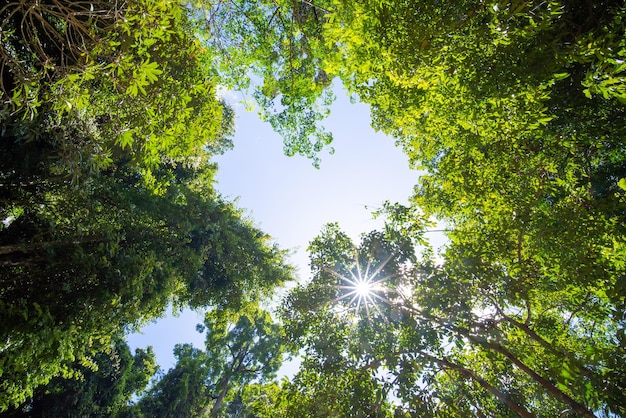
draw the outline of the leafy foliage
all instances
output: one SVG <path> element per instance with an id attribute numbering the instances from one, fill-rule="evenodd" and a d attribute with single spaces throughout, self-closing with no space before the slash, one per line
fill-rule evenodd
<path id="1" fill-rule="evenodd" d="M 359 1 L 199 1 L 183 4 L 172 1 L 90 2 L 50 0 L 32 3 L 11 1 L 0 7 L 0 123 L 0 265 L 0 408 L 34 409 L 75 389 L 75 377 L 89 382 L 73 404 L 79 409 L 91 402 L 107 414 L 118 408 L 144 382 L 151 359 L 135 383 L 126 385 L 127 365 L 134 364 L 116 336 L 162 314 L 166 306 L 213 307 L 206 320 L 207 351 L 183 345 L 177 347 L 178 364 L 157 382 L 137 405 L 123 409 L 123 414 L 139 415 L 324 416 L 560 416 L 626 415 L 624 353 L 626 252 L 624 222 L 626 206 L 625 107 L 626 9 L 621 1 Z M 285 299 L 282 315 L 289 349 L 304 356 L 296 377 L 281 384 L 255 381 L 272 378 L 282 359 L 282 331 L 256 304 L 292 275 L 281 250 L 213 190 L 210 156 L 230 147 L 234 111 L 216 98 L 217 84 L 251 92 L 263 117 L 284 137 L 285 153 L 306 155 L 319 165 L 319 154 L 333 139 L 320 125 L 332 100 L 331 83 L 336 78 L 372 110 L 372 126 L 394 137 L 414 166 L 425 170 L 409 206 L 385 204 L 381 213 L 389 218 L 384 232 L 371 232 L 357 246 L 335 225 L 328 225 L 310 246 L 313 280 L 296 287 Z M 450 226 L 449 242 L 437 263 L 430 249 L 416 251 L 433 216 Z M 114 378 L 109 397 L 94 400 L 103 376 Z"/>
<path id="2" fill-rule="evenodd" d="M 291 278 L 291 270 L 283 264 L 284 254 L 269 242 L 269 238 L 241 216 L 240 212 L 207 190 L 206 171 L 182 172 L 187 178 L 176 178 L 170 170 L 163 171 L 171 176 L 165 196 L 157 196 L 139 187 L 136 180 L 126 177 L 93 179 L 82 189 L 71 194 L 59 194 L 37 207 L 26 206 L 23 214 L 4 230 L 2 247 L 3 255 L 1 306 L 4 320 L 1 330 L 5 344 L 1 355 L 4 393 L 8 396 L 28 396 L 25 387 L 46 382 L 50 377 L 63 371 L 65 362 L 89 355 L 92 340 L 106 339 L 111 333 L 139 325 L 162 314 L 169 302 L 197 307 L 210 305 L 235 310 L 248 303 L 268 295 L 275 286 Z M 33 376 L 25 366 L 34 362 L 42 364 L 42 373 Z"/>
<path id="3" fill-rule="evenodd" d="M 208 162 L 211 155 L 230 148 L 234 113 L 216 98 L 210 51 L 198 39 L 188 18 L 189 10 L 176 2 L 92 3 L 51 1 L 34 4 L 8 3 L 1 8 L 2 30 L 0 58 L 3 66 L 0 145 L 0 265 L 0 339 L 0 410 L 19 406 L 53 378 L 71 378 L 77 373 L 75 363 L 88 366 L 101 348 L 112 344 L 112 338 L 161 316 L 168 305 L 216 308 L 233 311 L 268 296 L 274 287 L 291 278 L 291 270 L 284 262 L 285 255 L 233 205 L 221 199 L 212 188 L 216 166 Z"/>
<path id="4" fill-rule="evenodd" d="M 542 279 L 546 287 L 533 283 L 528 284 L 499 260 L 480 261 L 464 258 L 466 253 L 456 253 L 452 244 L 442 264 L 435 264 L 426 252 L 423 260 L 416 259 L 409 241 L 394 242 L 395 234 L 370 233 L 364 236 L 361 246 L 355 248 L 334 225 L 311 244 L 313 266 L 318 266 L 311 282 L 293 290 L 285 301 L 283 316 L 289 340 L 303 351 L 303 364 L 291 383 L 283 386 L 284 395 L 293 400 L 294 406 L 322 411 L 321 402 L 330 409 L 318 415 L 391 416 L 390 408 L 385 405 L 391 394 L 400 402 L 395 412 L 401 416 L 468 416 L 478 411 L 485 416 L 551 416 L 567 409 L 581 416 L 592 416 L 598 412 L 621 414 L 625 405 L 618 394 L 623 392 L 621 358 L 620 328 L 613 317 L 616 307 L 607 299 L 594 296 L 581 297 L 582 290 L 567 299 L 547 276 Z M 372 298 L 360 304 L 342 296 L 350 279 L 350 270 L 372 275 L 370 279 L 381 284 L 371 290 Z M 333 259 L 328 257 L 328 251 L 336 253 Z M 331 394 L 339 394 L 336 404 Z"/>
<path id="5" fill-rule="evenodd" d="M 215 97 L 215 80 L 210 65 L 211 55 L 194 35 L 184 9 L 175 2 L 138 1 L 128 5 L 124 9 L 101 14 L 107 18 L 106 30 L 100 28 L 100 19 L 77 22 L 81 32 L 94 33 L 84 37 L 83 44 L 55 44 L 58 48 L 44 56 L 35 55 L 34 63 L 9 54 L 2 57 L 8 68 L 17 61 L 22 66 L 30 65 L 24 71 L 33 73 L 32 80 L 25 84 L 8 81 L 13 90 L 6 88 L 1 113 L 6 141 L 19 143 L 34 142 L 54 160 L 50 167 L 52 173 L 70 177 L 74 181 L 120 163 L 131 164 L 139 168 L 148 187 L 159 189 L 151 172 L 159 163 L 175 161 L 192 164 L 209 149 L 218 152 L 228 148 L 231 144 L 217 133 L 221 126 L 221 107 Z M 4 10 L 8 15 L 4 29 L 10 32 L 13 24 L 21 28 L 20 13 L 35 14 L 43 22 L 56 19 L 45 4 L 25 11 L 16 5 L 13 11 L 8 5 Z M 42 50 L 41 44 L 47 44 L 37 31 L 22 34 L 25 38 L 13 40 L 16 44 L 25 43 L 25 50 Z M 75 2 L 57 8 L 69 16 L 67 26 L 83 13 L 81 2 Z M 79 48 L 74 54 L 77 60 L 69 62 L 63 55 L 73 48 Z M 58 61 L 51 71 L 41 62 Z M 7 46 L 7 51 L 22 51 L 17 45 Z M 7 77 L 18 73 L 9 71 Z M 48 56 L 55 53 L 62 57 Z"/>
<path id="6" fill-rule="evenodd" d="M 189 345 L 178 345 L 175 350 L 177 361 L 176 366 L 159 379 L 130 411 L 133 416 L 155 416 L 168 417 L 189 416 L 221 416 L 228 412 L 223 403 L 249 383 L 257 381 L 261 382 L 273 378 L 282 361 L 283 348 L 281 327 L 273 322 L 269 314 L 256 308 L 243 315 L 225 316 L 217 310 L 208 313 L 201 331 L 206 331 L 206 350 L 196 349 Z"/>
<path id="7" fill-rule="evenodd" d="M 2 415 L 9 417 L 34 417 L 57 416 L 77 417 L 84 416 L 114 416 L 119 411 L 124 409 L 132 396 L 143 391 L 157 368 L 152 350 L 137 349 L 133 356 L 123 339 L 116 339 L 112 344 L 94 355 L 89 367 L 79 363 L 72 365 L 74 376 L 70 378 L 55 377 L 44 387 L 38 388 L 30 399 L 18 408 Z"/>
<path id="8" fill-rule="evenodd" d="M 500 3 L 450 2 L 427 4 L 408 2 L 335 3 L 325 30 L 326 40 L 336 43 L 339 53 L 325 57 L 351 92 L 372 106 L 373 126 L 395 137 L 415 166 L 427 170 L 416 189 L 413 207 L 452 225 L 444 273 L 433 274 L 436 279 L 414 295 L 433 295 L 410 310 L 458 347 L 476 346 L 466 356 L 460 347 L 459 362 L 441 356 L 447 351 L 420 353 L 412 362 L 450 370 L 500 399 L 515 399 L 508 409 L 530 404 L 533 397 L 547 410 L 530 412 L 555 415 L 564 403 L 579 414 L 622 414 L 623 366 L 614 367 L 624 355 L 623 289 L 624 191 L 619 185 L 623 175 L 624 108 L 622 90 L 624 14 L 623 3 L 518 2 Z M 495 342 L 478 340 L 465 328 L 476 322 L 475 313 L 486 311 L 492 317 Z M 515 388 L 515 397 L 474 372 L 488 370 L 506 382 L 540 381 L 537 392 Z M 406 230 L 395 236 L 408 238 L 411 224 L 405 213 L 394 213 Z M 478 407 L 474 400 L 464 409 L 447 412 L 467 416 Z M 449 408 L 463 386 L 455 386 L 449 399 L 438 404 Z M 502 415 L 501 406 L 480 405 L 492 415 Z M 461 316 L 459 325 L 449 326 L 451 312 Z M 418 226 L 424 218 L 420 211 L 412 217 Z M 426 348 L 437 349 L 437 340 L 427 340 Z M 594 348 L 584 345 L 587 337 L 595 338 Z M 559 400 L 555 403 L 543 397 L 542 393 Z M 507 366 L 515 370 L 507 381 Z M 604 387 L 596 393 L 590 387 Z"/>
<path id="9" fill-rule="evenodd" d="M 317 154 L 328 148 L 333 136 L 324 129 L 320 122 L 328 115 L 328 107 L 334 98 L 331 88 L 332 74 L 327 73 L 323 66 L 324 56 L 328 51 L 324 38 L 323 24 L 328 20 L 328 11 L 323 3 L 304 1 L 266 1 L 227 0 L 215 2 L 196 1 L 202 13 L 199 24 L 204 31 L 207 44 L 217 51 L 216 60 L 221 79 L 229 88 L 250 91 L 259 107 L 259 114 L 283 137 L 285 153 L 289 155 L 299 154 L 312 159 L 315 166 L 319 166 L 320 159 Z"/>

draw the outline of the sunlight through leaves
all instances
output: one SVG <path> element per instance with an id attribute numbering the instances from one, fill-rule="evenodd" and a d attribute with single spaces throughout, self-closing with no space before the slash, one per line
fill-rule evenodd
<path id="1" fill-rule="evenodd" d="M 371 309 L 374 309 L 386 322 L 386 317 L 381 311 L 378 305 L 382 302 L 391 303 L 385 296 L 385 290 L 388 290 L 385 284 L 388 280 L 395 276 L 395 274 L 383 276 L 380 273 L 392 258 L 393 254 L 389 256 L 374 269 L 372 269 L 372 262 L 368 260 L 364 270 L 355 254 L 354 265 L 347 269 L 350 275 L 343 275 L 334 270 L 326 268 L 325 270 L 340 280 L 339 284 L 333 286 L 340 290 L 339 295 L 330 303 L 344 303 L 348 309 L 354 308 L 355 313 L 359 314 L 364 310 L 368 319 L 371 320 Z"/>

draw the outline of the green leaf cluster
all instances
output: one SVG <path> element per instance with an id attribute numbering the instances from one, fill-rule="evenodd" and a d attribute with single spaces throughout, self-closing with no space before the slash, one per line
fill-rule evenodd
<path id="1" fill-rule="evenodd" d="M 236 394 L 242 392 L 252 382 L 262 384 L 274 377 L 276 372 L 282 363 L 283 345 L 283 335 L 281 327 L 273 321 L 269 313 L 260 309 L 256 306 L 251 306 L 242 313 L 228 314 L 219 310 L 214 310 L 207 313 L 203 326 L 199 326 L 199 330 L 206 333 L 205 350 L 197 349 L 188 344 L 177 345 L 174 351 L 177 358 L 177 365 L 156 381 L 139 401 L 128 410 L 129 416 L 138 417 L 219 416 L 227 416 L 234 407 L 233 399 L 240 399 Z"/>
<path id="2" fill-rule="evenodd" d="M 421 259 L 402 251 L 408 243 L 396 242 L 393 234 L 372 233 L 364 235 L 359 247 L 349 246 L 334 225 L 312 243 L 312 255 L 319 267 L 310 282 L 293 290 L 285 300 L 282 315 L 289 340 L 303 357 L 300 369 L 290 383 L 284 383 L 275 402 L 287 411 L 285 416 L 466 416 L 479 412 L 486 416 L 551 416 L 567 409 L 581 416 L 621 414 L 624 406 L 622 397 L 623 350 L 620 340 L 620 323 L 613 318 L 618 306 L 597 288 L 594 294 L 577 286 L 560 287 L 548 273 L 539 282 L 532 282 L 499 259 L 489 260 L 471 256 L 453 239 L 441 262 L 435 262 L 427 252 Z M 342 297 L 350 288 L 350 271 L 354 274 L 370 274 L 378 284 L 368 301 L 356 302 L 354 298 Z M 324 253 L 342 247 L 334 259 L 324 257 Z M 388 404 L 393 399 L 395 410 Z"/>
<path id="3" fill-rule="evenodd" d="M 96 370 L 96 357 L 114 343 L 113 339 L 165 314 L 167 306 L 220 309 L 235 312 L 270 295 L 275 287 L 292 278 L 292 270 L 285 262 L 286 255 L 236 207 L 219 196 L 213 188 L 216 167 L 208 158 L 230 147 L 234 123 L 234 111 L 218 100 L 211 52 L 195 32 L 187 6 L 174 1 L 96 2 L 85 8 L 85 2 L 54 2 L 12 3 L 0 7 L 1 32 L 2 92 L 0 107 L 0 312 L 0 411 L 37 403 L 42 392 L 55 391 L 56 379 L 74 379 L 89 374 L 77 365 Z M 85 392 L 77 402 L 88 403 L 91 395 Z"/>
<path id="4" fill-rule="evenodd" d="M 289 155 L 299 154 L 313 160 L 314 165 L 319 166 L 320 159 L 316 156 L 324 149 L 334 152 L 329 146 L 333 136 L 325 130 L 321 122 L 328 114 L 328 108 L 334 98 L 331 82 L 336 74 L 327 72 L 324 66 L 324 56 L 332 50 L 325 44 L 323 25 L 328 19 L 329 11 L 325 2 L 259 1 L 231 0 L 217 3 L 199 1 L 195 3 L 200 10 L 198 24 L 204 34 L 204 40 L 216 53 L 215 58 L 221 82 L 231 89 L 237 89 L 251 93 L 259 107 L 259 114 L 283 137 L 285 153 Z"/>
<path id="5" fill-rule="evenodd" d="M 109 346 L 104 346 L 90 358 L 90 365 L 75 363 L 70 366 L 74 373 L 72 377 L 55 377 L 45 386 L 39 387 L 27 402 L 3 415 L 14 417 L 47 416 L 65 416 L 72 417 L 100 415 L 105 416 L 117 416 L 118 411 L 123 410 L 131 399 L 145 388 L 157 369 L 153 352 L 150 348 L 146 350 L 136 349 L 134 356 L 122 338 L 116 338 Z"/>

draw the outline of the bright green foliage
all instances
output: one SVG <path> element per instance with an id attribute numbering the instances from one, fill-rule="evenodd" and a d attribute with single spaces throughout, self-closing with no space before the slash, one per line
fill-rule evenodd
<path id="1" fill-rule="evenodd" d="M 233 393 L 251 382 L 258 381 L 262 382 L 274 378 L 276 372 L 281 365 L 284 349 L 282 327 L 274 323 L 269 313 L 261 310 L 253 310 L 229 321 L 224 321 L 216 311 L 209 312 L 205 320 L 206 332 L 206 350 L 208 358 L 206 365 L 217 379 L 213 382 L 212 391 L 215 402 L 211 409 L 212 414 L 218 414 L 223 408 L 223 404 L 226 399 L 231 398 Z"/>
<path id="2" fill-rule="evenodd" d="M 478 236 L 477 252 L 496 245 L 495 256 L 519 252 L 519 264 L 525 259 L 524 252 L 527 248 L 545 269 L 569 269 L 566 281 L 591 275 L 590 270 L 573 272 L 582 265 L 608 273 L 612 278 L 597 276 L 596 285 L 616 299 L 624 297 L 615 283 L 624 268 L 614 264 L 623 240 L 624 192 L 617 183 L 626 176 L 623 139 L 626 134 L 625 108 L 621 97 L 625 31 L 623 3 L 523 2 L 479 4 L 473 2 L 397 3 L 360 2 L 348 5 L 338 4 L 326 28 L 329 40 L 339 40 L 344 52 L 337 64 L 342 70 L 342 80 L 349 89 L 372 106 L 374 126 L 394 136 L 416 166 L 427 169 L 417 189 L 415 203 L 429 214 L 460 226 L 457 238 Z"/>
<path id="3" fill-rule="evenodd" d="M 178 345 L 175 350 L 177 365 L 155 383 L 136 405 L 129 409 L 131 416 L 161 417 L 200 416 L 225 416 L 230 406 L 226 407 L 225 402 L 233 398 L 234 393 L 242 390 L 248 383 L 256 381 L 263 382 L 274 377 L 282 362 L 283 346 L 281 326 L 274 323 L 267 312 L 257 309 L 248 309 L 248 313 L 232 316 L 214 311 L 208 312 L 204 325 L 198 327 L 202 332 L 206 331 L 206 350 L 195 349 L 189 345 Z"/>
<path id="4" fill-rule="evenodd" d="M 625 195 L 620 182 L 626 175 L 623 143 L 626 132 L 623 91 L 625 12 L 623 2 L 430 2 L 377 2 L 337 3 L 325 28 L 326 40 L 340 43 L 334 64 L 345 86 L 372 106 L 373 126 L 395 137 L 415 166 L 427 169 L 416 190 L 415 206 L 453 226 L 445 274 L 427 286 L 432 297 L 419 303 L 421 307 L 470 316 L 471 312 L 496 310 L 495 322 L 511 344 L 509 353 L 534 370 L 545 370 L 555 390 L 542 383 L 540 390 L 531 393 L 533 385 L 515 395 L 518 402 L 547 392 L 576 409 L 558 391 L 595 411 L 623 414 L 624 368 L 619 359 L 624 357 L 624 225 Z M 508 374 L 500 347 L 482 345 L 476 351 L 469 370 L 484 370 L 503 377 Z M 530 377 L 517 366 L 513 381 L 521 383 Z M 540 402 L 556 414 L 561 406 L 544 399 Z M 398 235 L 406 237 L 412 223 L 402 222 L 410 227 Z M 461 386 L 449 392 L 454 400 Z M 460 376 L 469 376 L 467 370 L 457 369 Z M 418 214 L 414 220 L 419 225 L 424 215 Z M 462 328 L 445 331 L 459 334 Z"/>
<path id="5" fill-rule="evenodd" d="M 230 88 L 250 91 L 260 108 L 259 113 L 283 137 L 285 152 L 289 155 L 299 154 L 313 159 L 315 165 L 320 164 L 317 154 L 329 145 L 332 140 L 331 134 L 325 131 L 319 122 L 328 115 L 328 107 L 333 99 L 330 82 L 335 75 L 326 72 L 322 64 L 328 49 L 324 42 L 323 25 L 327 20 L 328 11 L 323 2 L 295 1 L 264 1 L 229 0 L 216 2 L 195 1 L 202 12 L 199 24 L 204 28 L 207 44 L 216 50 L 216 58 L 222 81 Z"/>
<path id="6" fill-rule="evenodd" d="M 613 317 L 617 307 L 610 299 L 580 290 L 566 297 L 549 275 L 542 284 L 526 283 L 499 260 L 478 260 L 456 252 L 454 242 L 439 265 L 426 258 L 418 260 L 408 237 L 397 242 L 397 234 L 370 233 L 364 236 L 360 246 L 356 248 L 336 226 L 329 226 L 310 246 L 314 276 L 310 282 L 293 290 L 285 301 L 283 316 L 289 341 L 304 354 L 302 366 L 290 384 L 283 384 L 281 396 L 274 396 L 275 402 L 294 416 L 313 416 L 303 411 L 322 411 L 319 416 L 392 416 L 385 404 L 392 394 L 399 403 L 395 413 L 401 416 L 471 416 L 477 413 L 487 416 L 554 416 L 567 409 L 580 416 L 593 416 L 591 411 L 607 416 L 623 413 L 623 352 L 619 338 L 620 327 Z M 368 300 L 353 299 L 351 277 L 369 277 L 374 284 Z"/>
<path id="7" fill-rule="evenodd" d="M 449 251 L 443 268 L 423 263 L 412 275 L 420 278 L 420 286 L 407 301 L 412 315 L 438 329 L 439 337 L 448 343 L 446 360 L 478 372 L 484 377 L 494 376 L 501 382 L 508 382 L 501 390 L 532 413 L 548 417 L 567 407 L 584 416 L 585 410 L 622 412 L 624 405 L 618 394 L 624 390 L 622 381 L 623 369 L 616 360 L 620 356 L 619 327 L 612 317 L 613 305 L 606 299 L 602 300 L 579 290 L 568 297 L 555 290 L 554 279 L 544 275 L 545 286 L 526 284 L 523 277 L 505 272 L 507 268 L 498 262 L 480 262 Z M 449 378 L 437 381 L 436 389 L 450 396 L 443 404 L 450 409 L 459 391 L 475 394 L 470 391 L 472 385 Z M 468 398 L 469 405 L 484 402 Z M 542 408 L 532 409 L 534 404 L 540 404 Z M 458 371 L 461 376 L 468 377 L 466 372 Z M 522 298 L 517 292 L 528 292 Z M 488 410 L 487 404 L 480 407 Z"/>
<path id="8" fill-rule="evenodd" d="M 284 407 L 284 417 L 320 417 L 340 416 L 363 417 L 389 417 L 391 409 L 385 397 L 385 391 L 367 370 L 361 370 L 353 364 L 336 365 L 333 370 L 320 370 L 315 366 L 310 366 L 305 363 L 302 370 L 294 377 L 293 381 L 284 385 L 283 390 L 287 401 Z M 270 417 L 270 414 L 260 416 Z"/>
<path id="9" fill-rule="evenodd" d="M 44 387 L 38 388 L 29 400 L 16 409 L 6 412 L 1 416 L 12 417 L 54 416 L 59 417 L 114 416 L 125 408 L 132 396 L 144 390 L 157 368 L 152 350 L 137 349 L 133 355 L 124 341 L 116 338 L 112 345 L 104 347 L 92 357 L 90 366 L 76 363 L 71 366 L 74 376 L 70 378 L 55 377 Z"/>
<path id="10" fill-rule="evenodd" d="M 295 377 L 290 380 L 285 378 L 280 385 L 274 382 L 265 384 L 250 384 L 244 387 L 243 391 L 230 402 L 226 411 L 228 417 L 249 418 L 270 418 L 279 416 L 287 418 L 348 416 L 359 417 L 382 417 L 391 416 L 392 409 L 384 399 L 385 392 L 370 375 L 368 370 L 358 370 L 348 363 L 331 370 L 322 370 L 308 363 L 303 365 Z"/>
<path id="11" fill-rule="evenodd" d="M 169 185 L 162 197 L 140 188 L 141 179 L 131 172 L 124 175 L 118 171 L 115 177 L 93 177 L 79 190 L 72 188 L 59 193 L 29 196 L 29 199 L 41 199 L 39 205 L 25 205 L 23 213 L 2 232 L 0 309 L 4 320 L 0 329 L 4 343 L 0 359 L 3 392 L 2 403 L 22 401 L 35 386 L 66 370 L 65 363 L 85 358 L 92 349 L 92 341 L 105 340 L 112 334 L 160 316 L 169 302 L 196 307 L 212 305 L 223 309 L 236 311 L 247 304 L 269 295 L 274 287 L 291 278 L 291 271 L 284 263 L 284 253 L 280 251 L 230 204 L 220 200 L 210 188 L 211 167 L 197 170 L 163 166 L 157 174 L 167 176 Z M 41 372 L 35 374 L 28 372 L 34 363 Z"/>
<path id="12" fill-rule="evenodd" d="M 97 90 L 89 95 L 89 100 L 97 102 L 97 106 L 91 105 L 85 108 L 97 118 L 102 111 L 116 123 L 106 125 L 110 130 L 102 133 L 106 139 L 113 140 L 115 144 L 106 144 L 116 152 L 122 152 L 147 169 L 165 159 L 183 161 L 201 153 L 203 147 L 219 148 L 224 145 L 212 142 L 220 126 L 220 108 L 215 98 L 215 81 L 211 75 L 210 56 L 207 50 L 192 33 L 184 9 L 174 2 L 158 2 L 147 1 L 130 4 L 125 20 L 120 21 L 107 42 L 99 42 L 85 64 L 98 70 L 93 76 L 107 81 L 98 83 Z M 80 87 L 80 82 L 86 82 L 89 89 L 88 73 L 83 73 L 78 81 L 72 81 L 70 89 Z M 81 111 L 81 106 L 77 104 L 77 111 Z M 63 85 L 61 95 L 66 89 Z"/>
<path id="13" fill-rule="evenodd" d="M 275 382 L 271 382 L 266 384 L 256 383 L 251 383 L 246 385 L 228 404 L 226 408 L 226 416 L 235 418 L 244 418 L 280 416 L 286 417 L 287 416 L 282 404 L 281 400 L 284 396 L 280 386 Z"/>
<path id="14" fill-rule="evenodd" d="M 624 6 L 620 1 L 590 2 L 544 1 L 485 2 L 467 1 L 318 1 L 260 1 L 231 0 L 214 3 L 196 2 L 202 13 L 199 19 L 208 44 L 216 51 L 220 74 L 227 85 L 245 90 L 253 83 L 253 95 L 261 108 L 260 112 L 284 138 L 287 154 L 299 153 L 313 158 L 332 139 L 319 125 L 330 102 L 329 85 L 337 76 L 353 95 L 372 106 L 374 127 L 397 137 L 415 165 L 434 168 L 442 153 L 463 140 L 470 147 L 498 143 L 521 144 L 536 136 L 552 121 L 567 117 L 567 113 L 554 114 L 554 104 L 563 105 L 561 111 L 576 112 L 580 106 L 599 106 L 611 112 L 618 103 L 624 104 L 625 41 Z M 604 129 L 603 120 L 593 126 Z M 562 102 L 563 93 L 570 99 Z"/>
<path id="15" fill-rule="evenodd" d="M 63 25 L 58 19 L 68 20 L 62 30 L 83 32 L 83 45 L 74 44 L 72 38 L 57 40 L 50 52 L 43 47 L 54 41 L 40 39 L 40 31 L 23 33 L 24 39 L 10 37 L 11 44 L 4 45 L 3 65 L 13 69 L 18 61 L 23 70 L 5 72 L 4 94 L 0 117 L 4 126 L 12 127 L 18 141 L 35 141 L 40 147 L 50 148 L 48 154 L 53 160 L 50 168 L 53 173 L 70 176 L 74 181 L 125 160 L 141 168 L 146 186 L 158 190 L 160 186 L 150 172 L 160 163 L 175 161 L 191 163 L 207 149 L 219 151 L 229 147 L 229 141 L 220 141 L 221 107 L 215 97 L 215 81 L 210 64 L 211 56 L 193 33 L 184 8 L 175 2 L 138 1 L 130 3 L 120 11 L 104 1 L 95 7 L 112 8 L 100 18 L 75 21 L 74 16 L 83 12 L 81 2 L 71 2 L 65 7 L 56 6 L 68 16 L 54 16 L 46 4 L 28 9 L 18 4 L 8 6 L 3 9 L 6 24 L 2 29 L 12 33 L 20 32 L 20 16 L 27 16 L 47 28 L 51 23 Z M 44 55 L 34 54 L 33 61 L 24 60 L 17 45 L 22 43 Z M 16 78 L 21 72 L 30 73 L 28 82 Z M 72 50 L 72 60 L 66 55 Z"/>
<path id="16" fill-rule="evenodd" d="M 624 6 L 618 2 L 603 5 L 550 2 L 521 2 L 480 6 L 455 2 L 443 7 L 418 8 L 409 3 L 394 3 L 387 8 L 359 3 L 361 18 L 345 18 L 359 34 L 367 32 L 372 42 L 354 41 L 352 57 L 369 55 L 380 65 L 375 73 L 357 69 L 367 58 L 347 62 L 355 76 L 350 88 L 372 105 L 375 126 L 395 136 L 415 164 L 429 170 L 421 179 L 414 202 L 428 213 L 455 226 L 446 258 L 451 266 L 456 264 L 450 280 L 432 282 L 432 297 L 419 305 L 467 314 L 473 309 L 498 311 L 494 323 L 504 325 L 514 353 L 537 370 L 546 370 L 553 384 L 571 397 L 581 396 L 588 408 L 623 414 L 624 369 L 619 359 L 624 357 L 624 299 L 623 228 L 625 195 L 617 182 L 624 177 L 624 138 L 626 134 L 620 63 L 624 56 Z M 507 373 L 502 364 L 477 352 L 474 364 L 501 377 Z M 478 307 L 463 302 L 475 285 Z M 524 391 L 516 395 L 520 399 L 537 395 Z M 527 373 L 514 375 L 515 382 L 523 382 Z M 384 22 L 387 17 L 394 23 L 393 33 Z M 567 363 L 585 358 L 581 366 Z M 499 351 L 494 345 L 480 350 Z M 586 342 L 591 334 L 594 344 Z"/>
<path id="17" fill-rule="evenodd" d="M 612 112 L 613 121 L 617 121 L 621 111 L 617 100 L 587 100 L 582 90 L 592 71 L 599 72 L 599 67 L 611 72 L 604 63 L 624 56 L 622 9 L 617 5 L 610 8 L 546 2 L 539 4 L 521 1 L 505 4 L 478 4 L 474 2 L 429 2 L 395 1 L 391 2 L 360 2 L 347 5 L 337 4 L 330 23 L 326 25 L 328 40 L 340 44 L 343 53 L 334 65 L 340 67 L 342 82 L 363 101 L 372 105 L 374 126 L 397 137 L 414 164 L 438 171 L 450 149 L 455 157 L 477 158 L 470 150 L 485 154 L 485 148 L 496 146 L 514 148 L 533 142 L 553 120 L 564 119 L 584 108 Z M 589 52 L 592 40 L 602 44 L 610 58 Z M 577 146 L 581 141 L 559 131 L 559 134 Z M 604 121 L 589 122 L 600 129 L 606 128 Z M 498 161 L 499 155 L 487 155 L 487 159 Z M 603 78 L 594 72 L 593 79 Z"/>
<path id="18" fill-rule="evenodd" d="M 626 252 L 624 222 L 626 210 L 625 9 L 623 1 L 358 1 L 199 1 L 183 6 L 175 2 L 50 2 L 12 2 L 0 8 L 1 120 L 0 199 L 0 410 L 58 390 L 63 378 L 87 375 L 116 334 L 162 314 L 166 304 L 215 307 L 207 319 L 207 351 L 178 346 L 178 363 L 129 414 L 169 416 L 215 414 L 239 416 L 355 416 L 392 416 L 391 394 L 399 401 L 394 416 L 493 416 L 624 415 L 625 370 Z M 216 84 L 251 90 L 263 116 L 284 137 L 286 153 L 315 157 L 332 139 L 320 124 L 332 99 L 329 86 L 337 76 L 354 96 L 371 106 L 374 127 L 393 136 L 415 167 L 426 169 L 409 207 L 386 204 L 381 212 L 390 218 L 384 233 L 368 233 L 358 247 L 333 224 L 311 244 L 313 280 L 294 289 L 285 301 L 283 316 L 291 350 L 303 353 L 303 366 L 290 383 L 249 384 L 261 375 L 270 378 L 280 362 L 281 334 L 266 314 L 250 308 L 291 275 L 281 252 L 237 210 L 214 194 L 209 156 L 230 147 L 233 111 L 215 99 Z M 424 228 L 433 216 L 450 226 L 450 243 L 437 264 L 428 251 L 418 260 L 414 246 L 424 242 Z M 370 296 L 358 295 L 352 281 L 375 274 Z M 55 379 L 49 389 L 36 388 Z"/>
<path id="19" fill-rule="evenodd" d="M 2 77 L 0 191 L 1 200 L 0 261 L 0 301 L 2 346 L 0 350 L 0 409 L 18 405 L 33 394 L 34 389 L 54 377 L 70 378 L 76 374 L 75 363 L 89 366 L 98 349 L 109 344 L 112 336 L 161 315 L 168 303 L 198 307 L 210 305 L 233 311 L 270 293 L 274 286 L 291 277 L 281 252 L 233 206 L 217 197 L 211 186 L 215 168 L 206 162 L 210 154 L 229 148 L 233 122 L 233 111 L 217 102 L 209 51 L 195 36 L 185 8 L 174 2 L 139 1 L 117 6 L 117 2 L 95 2 L 86 9 L 84 3 L 52 1 L 34 4 L 10 3 L 0 8 Z"/>
<path id="20" fill-rule="evenodd" d="M 234 311 L 271 293 L 273 288 L 292 277 L 282 252 L 231 204 L 222 200 L 213 189 L 214 166 L 207 161 L 211 155 L 229 148 L 233 127 L 233 111 L 217 101 L 209 50 L 199 42 L 187 17 L 188 9 L 175 2 L 142 1 L 127 3 L 96 2 L 86 9 L 83 2 L 52 1 L 33 4 L 14 2 L 0 8 L 3 101 L 0 105 L 0 299 L 0 410 L 19 405 L 54 377 L 70 378 L 76 374 L 75 363 L 87 365 L 100 348 L 110 345 L 111 338 L 162 315 L 167 305 L 217 308 Z"/>

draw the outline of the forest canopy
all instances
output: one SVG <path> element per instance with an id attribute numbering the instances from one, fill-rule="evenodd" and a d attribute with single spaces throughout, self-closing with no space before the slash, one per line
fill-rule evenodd
<path id="1" fill-rule="evenodd" d="M 93 2 L 49 0 L 34 2 L 6 2 L 0 9 L 0 318 L 0 412 L 7 416 L 228 416 L 237 417 L 368 416 L 375 417 L 452 416 L 626 416 L 626 353 L 626 6 L 623 1 L 411 1 L 267 0 Z M 393 138 L 413 167 L 424 171 L 407 206 L 386 202 L 376 215 L 385 218 L 385 229 L 364 234 L 357 244 L 335 224 L 328 224 L 310 244 L 311 278 L 295 286 L 271 315 L 262 307 L 294 274 L 283 251 L 215 189 L 213 156 L 232 148 L 235 113 L 216 93 L 226 88 L 242 91 L 254 99 L 260 115 L 283 137 L 285 154 L 306 156 L 319 168 L 323 152 L 332 150 L 332 134 L 323 128 L 337 81 L 356 99 L 371 106 L 372 126 Z M 178 344 L 176 366 L 149 382 L 157 368 L 151 349 L 130 352 L 123 335 L 164 314 L 168 306 L 204 310 L 205 349 Z M 438 254 L 426 240 L 433 219 L 446 226 L 448 242 Z M 302 365 L 290 380 L 272 381 L 287 354 L 299 355 Z"/>

